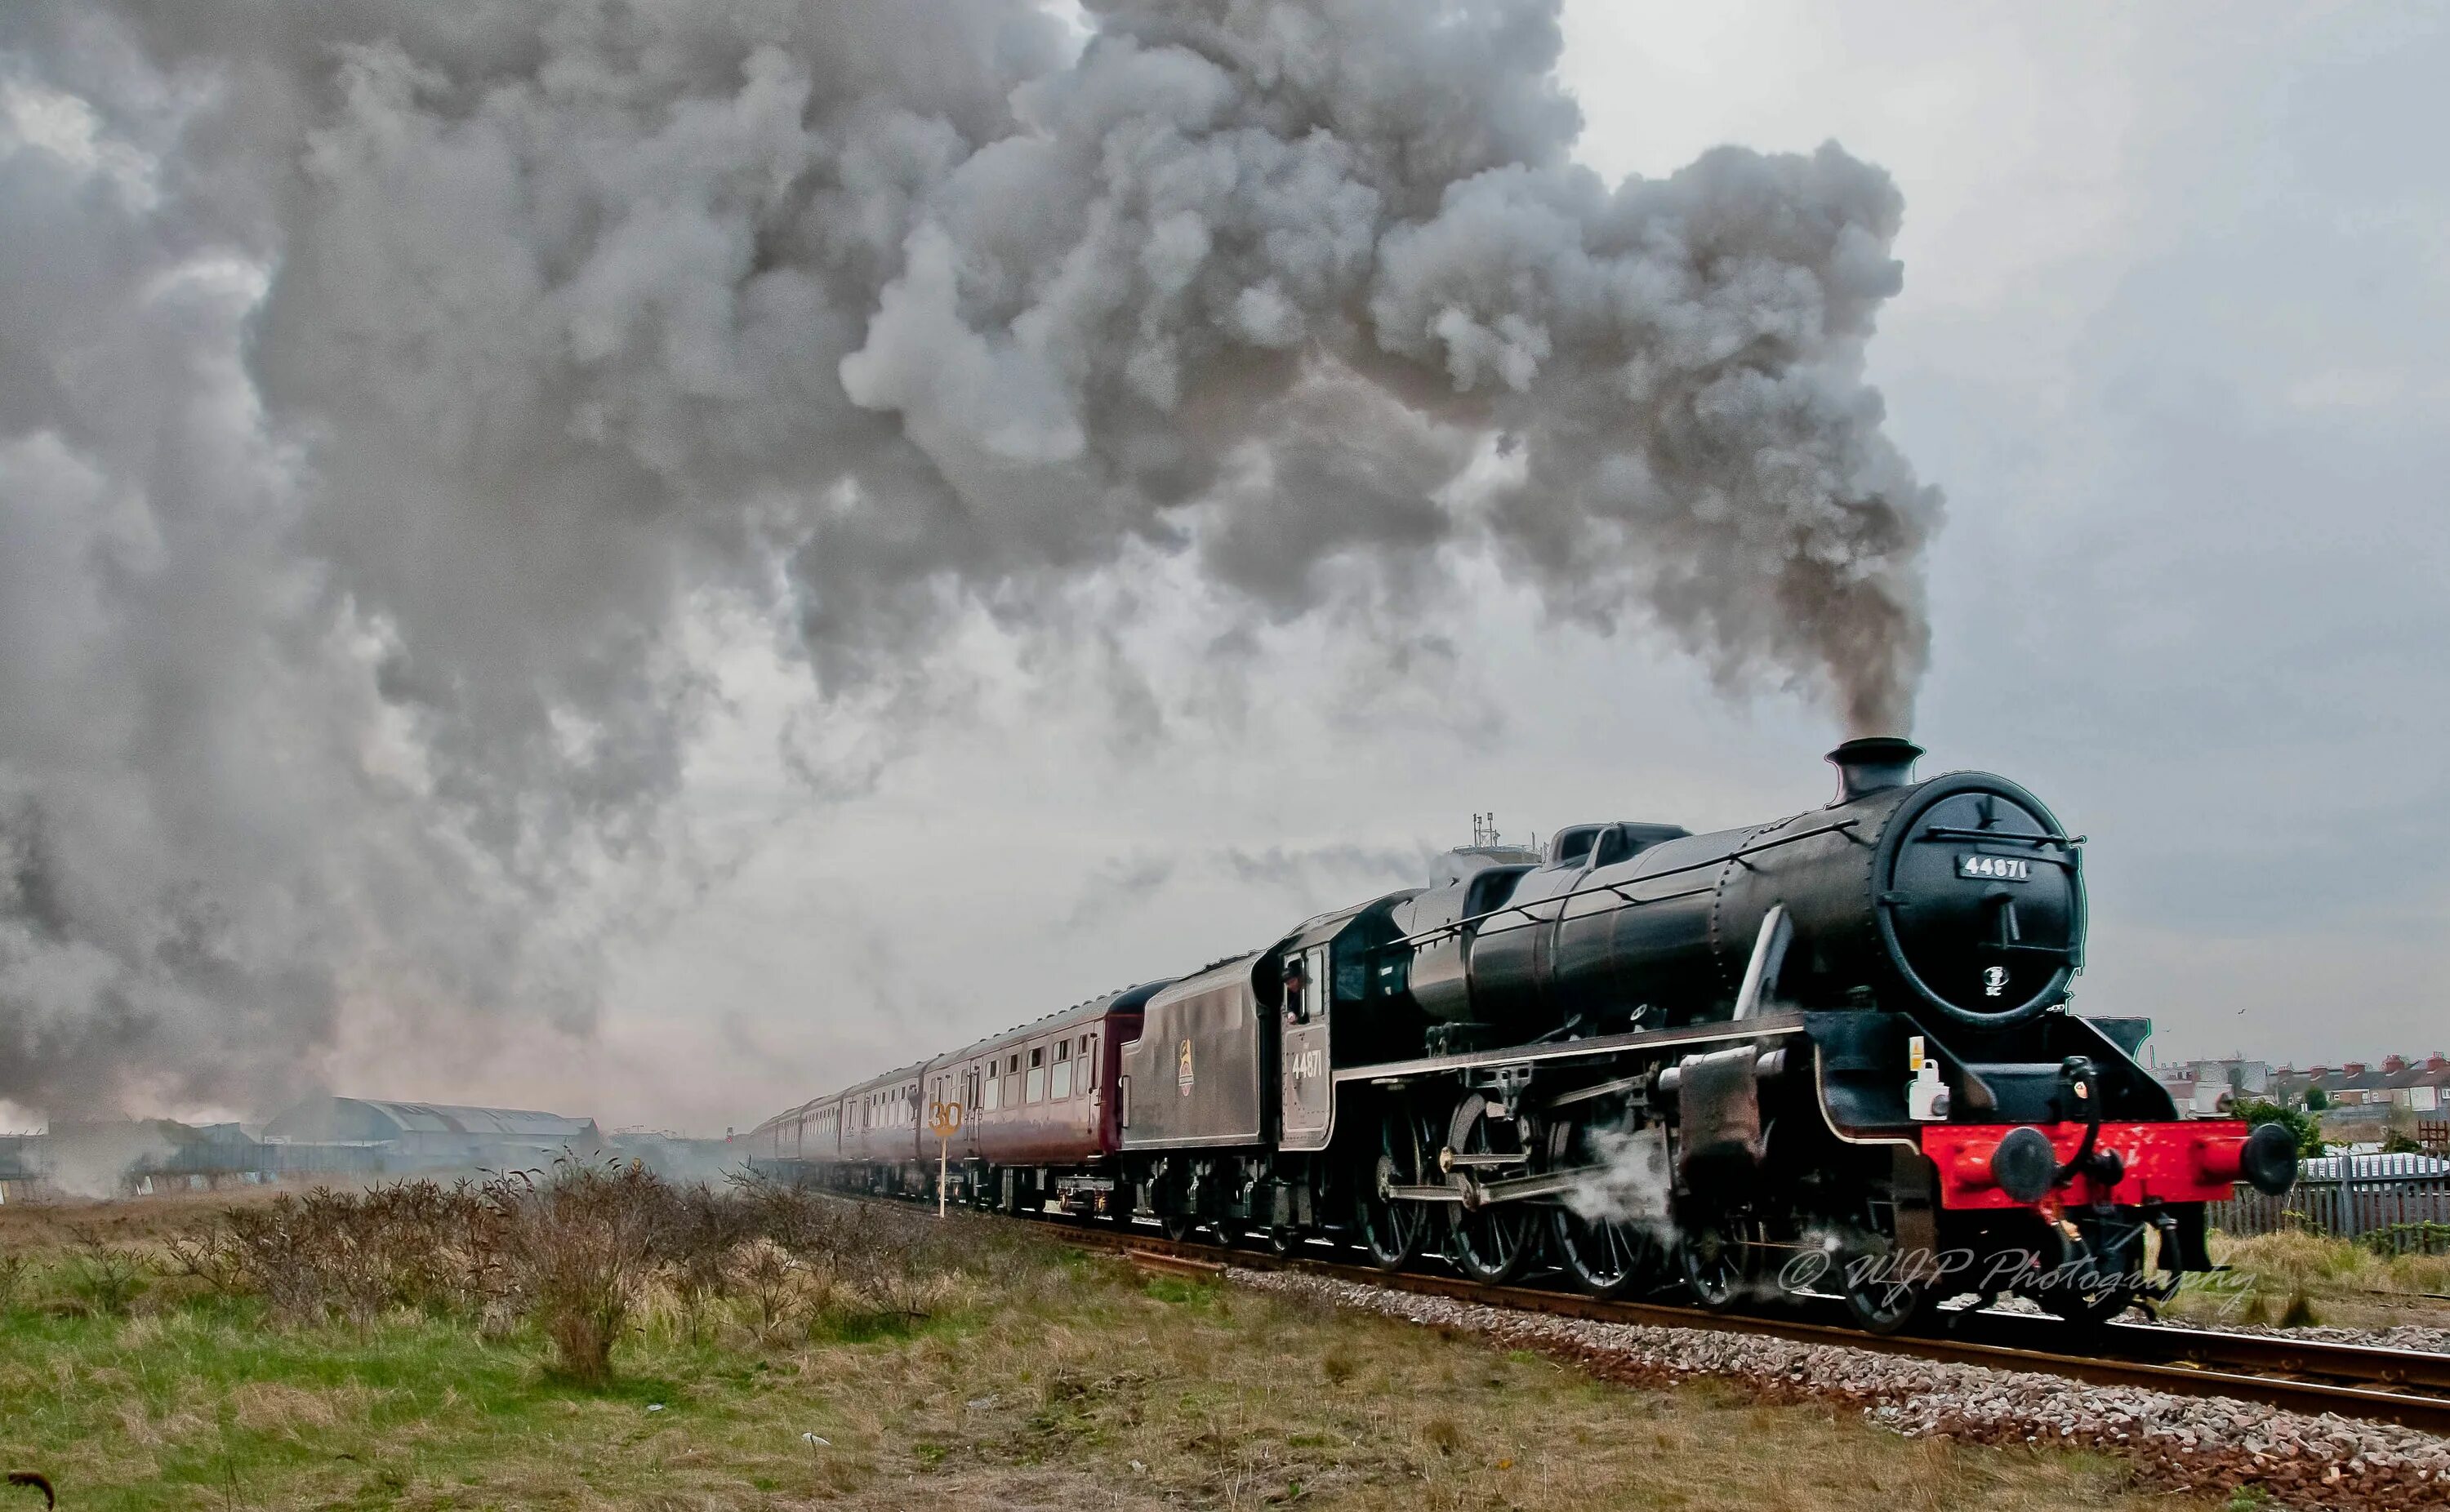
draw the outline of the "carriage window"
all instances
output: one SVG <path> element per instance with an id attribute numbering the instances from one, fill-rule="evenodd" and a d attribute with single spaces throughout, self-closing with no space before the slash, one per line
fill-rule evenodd
<path id="1" fill-rule="evenodd" d="M 1029 1067 L 1024 1086 L 1024 1100 L 1029 1103 L 1038 1103 L 1045 1097 L 1044 1046 L 1031 1048 L 1029 1052 Z"/>
<path id="2" fill-rule="evenodd" d="M 989 1074 L 985 1078 L 982 1090 L 982 1105 L 983 1111 L 994 1111 L 1001 1106 L 1001 1078 Z"/>
<path id="3" fill-rule="evenodd" d="M 1073 1080 L 1073 1062 L 1067 1058 L 1056 1060 L 1052 1067 L 1049 1095 L 1050 1100 L 1065 1100 L 1071 1095 Z"/>

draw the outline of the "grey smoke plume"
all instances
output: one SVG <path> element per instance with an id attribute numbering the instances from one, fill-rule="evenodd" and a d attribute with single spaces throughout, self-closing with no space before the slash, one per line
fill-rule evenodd
<path id="1" fill-rule="evenodd" d="M 1861 347 L 1900 274 L 1888 253 L 1901 204 L 1886 175 L 1830 145 L 1808 157 L 1718 149 L 1668 179 L 1609 185 L 1569 161 L 1579 115 L 1555 84 L 1556 0 L 1103 0 L 1086 42 L 1021 0 L 445 0 L 17 1 L 0 20 L 0 1089 L 62 1107 L 144 1091 L 230 1098 L 280 1091 L 353 1025 L 444 1032 L 514 1007 L 587 1021 L 570 884 L 662 852 L 662 809 L 710 691 L 682 630 L 718 602 L 783 626 L 829 698 L 903 676 L 954 613 L 982 606 L 1014 628 L 1061 613 L 1068 591 L 1156 552 L 1190 554 L 1229 619 L 1285 620 L 1354 593 L 1400 616 L 1456 552 L 1488 552 L 1566 619 L 1659 627 L 1733 685 L 1812 688 L 1854 729 L 1903 728 L 1925 647 L 1917 561 L 1939 507 L 1882 435 Z"/>

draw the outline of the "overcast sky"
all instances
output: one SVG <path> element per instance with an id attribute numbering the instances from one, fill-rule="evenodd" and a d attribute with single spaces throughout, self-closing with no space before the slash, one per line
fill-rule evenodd
<path id="1" fill-rule="evenodd" d="M 1721 5 L 1657 7 L 1570 3 L 1565 75 L 1588 118 L 1579 156 L 1609 176 L 1666 174 L 1716 143 L 1804 152 L 1830 139 L 1893 174 L 1905 198 L 1904 292 L 1883 308 L 1871 359 L 1896 440 L 1948 504 L 1930 569 L 1935 647 L 1914 736 L 1931 750 L 1922 770 L 1988 767 L 2032 787 L 2087 844 L 2093 933 L 2078 1009 L 2152 1018 L 2160 1058 L 2239 1052 L 2304 1063 L 2450 1048 L 2450 1003 L 2438 964 L 2450 932 L 2450 11 L 2431 7 Z M 1402 656 L 1315 621 L 1267 636 L 1238 680 L 1218 677 L 1196 619 L 1160 611 L 1136 630 L 1155 698 L 1122 709 L 1091 658 L 1032 669 L 981 626 L 929 718 L 888 742 L 812 708 L 805 669 L 777 660 L 769 629 L 710 620 L 698 629 L 728 702 L 692 750 L 682 807 L 711 866 L 612 944 L 612 996 L 593 1038 L 574 1043 L 532 1019 L 515 1044 L 443 1065 L 355 1025 L 330 1060 L 335 1091 L 540 1106 L 710 1132 L 1101 991 L 1255 945 L 1310 912 L 1417 882 L 1426 853 L 1468 841 L 1471 813 L 1493 808 L 1509 838 L 1589 819 L 1667 820 L 1703 831 L 1825 802 L 1828 714 L 1775 688 L 1733 702 L 1663 641 L 1558 629 L 1491 572 L 1468 568 L 1446 624 L 1449 654 Z M 814 791 L 796 772 L 810 742 L 873 780 Z"/>
<path id="2" fill-rule="evenodd" d="M 1589 118 L 1581 155 L 1609 175 L 1668 172 L 1717 142 L 1803 151 L 1829 138 L 1893 172 L 1906 196 L 1905 292 L 1886 309 L 1872 359 L 1896 437 L 1949 507 L 1931 569 L 1936 648 L 1916 730 L 1931 770 L 1985 766 L 2026 784 L 2087 836 L 2093 929 L 2082 1010 L 2151 1017 L 2161 1057 L 2244 1052 L 2304 1063 L 2450 1047 L 2450 1002 L 2438 967 L 2450 919 L 2444 750 L 2450 732 L 2450 16 L 2431 8 L 2064 7 L 1763 4 L 1662 8 L 1570 5 L 1565 74 Z M 1414 880 L 1419 851 L 1465 842 L 1473 810 L 1493 808 L 1511 836 L 1599 817 L 1728 825 L 1825 801 L 1833 730 L 1820 713 L 1775 693 L 1731 706 L 1664 646 L 1543 628 L 1529 604 L 1492 582 L 1453 608 L 1453 665 L 1388 674 L 1317 627 L 1274 645 L 1238 722 L 1205 704 L 1196 655 L 1176 658 L 1162 733 L 1118 746 L 1094 688 L 1021 688 L 986 672 L 973 708 L 891 759 L 866 796 L 816 804 L 772 760 L 796 685 L 746 649 L 730 668 L 741 719 L 700 755 L 692 809 L 740 862 L 621 972 L 600 1053 L 550 1095 L 711 1128 L 1110 987 L 1247 947 L 1305 912 Z"/>

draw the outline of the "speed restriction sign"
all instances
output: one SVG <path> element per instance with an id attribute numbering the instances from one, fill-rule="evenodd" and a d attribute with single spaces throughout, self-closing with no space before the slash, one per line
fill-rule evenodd
<path id="1" fill-rule="evenodd" d="M 945 1215 L 948 1171 L 948 1141 L 962 1125 L 963 1107 L 959 1101 L 948 1102 L 931 1101 L 928 1107 L 927 1129 L 940 1139 L 938 1192 L 940 1219 Z"/>

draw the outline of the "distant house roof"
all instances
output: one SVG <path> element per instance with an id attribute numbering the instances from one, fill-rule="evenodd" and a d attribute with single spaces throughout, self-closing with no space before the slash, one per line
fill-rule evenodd
<path id="1" fill-rule="evenodd" d="M 437 1135 L 534 1142 L 594 1141 L 601 1136 L 593 1120 L 540 1112 L 375 1099 L 335 1097 L 313 1100 L 285 1112 L 265 1127 L 266 1135 L 299 1140 L 379 1141 L 417 1135 Z"/>

